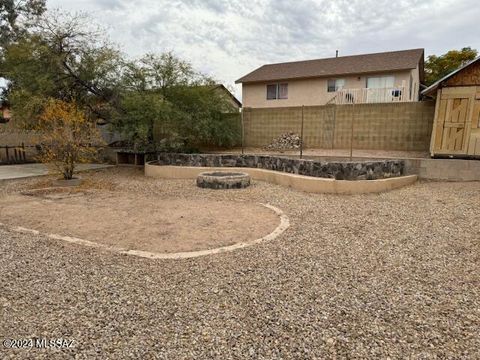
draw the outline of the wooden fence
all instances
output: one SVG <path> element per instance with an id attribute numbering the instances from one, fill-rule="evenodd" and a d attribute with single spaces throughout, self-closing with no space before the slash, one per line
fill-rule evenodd
<path id="1" fill-rule="evenodd" d="M 31 161 L 27 155 L 26 148 L 35 148 L 35 145 L 25 145 L 23 142 L 21 145 L 15 146 L 0 146 L 0 164 L 17 164 L 26 163 Z"/>

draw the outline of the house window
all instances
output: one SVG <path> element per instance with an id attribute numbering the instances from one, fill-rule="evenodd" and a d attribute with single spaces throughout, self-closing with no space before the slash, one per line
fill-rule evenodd
<path id="1" fill-rule="evenodd" d="M 271 85 L 267 85 L 267 100 L 270 100 L 277 99 L 277 84 L 273 84 Z"/>
<path id="2" fill-rule="evenodd" d="M 280 83 L 282 84 L 278 84 L 278 98 L 281 99 L 288 99 L 288 84 L 286 83 Z"/>
<path id="3" fill-rule="evenodd" d="M 280 83 L 278 84 L 271 84 L 267 85 L 267 100 L 284 99 L 288 99 L 288 83 Z"/>
<path id="4" fill-rule="evenodd" d="M 393 88 L 394 86 L 394 80 L 395 80 L 394 76 L 380 76 L 378 77 L 368 77 L 367 80 L 367 88 L 379 89 L 380 88 Z"/>
<path id="5" fill-rule="evenodd" d="M 328 82 L 327 92 L 335 92 L 341 90 L 345 85 L 345 80 L 343 79 L 329 79 Z"/>

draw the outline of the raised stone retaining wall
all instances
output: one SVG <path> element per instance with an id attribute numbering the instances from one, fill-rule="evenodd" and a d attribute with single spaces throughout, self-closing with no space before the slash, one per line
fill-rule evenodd
<path id="1" fill-rule="evenodd" d="M 158 155 L 158 165 L 168 165 L 198 167 L 218 167 L 257 168 L 308 176 L 341 180 L 371 180 L 402 176 L 405 171 L 405 164 L 404 160 L 394 160 L 351 162 L 329 162 L 313 160 L 297 159 L 293 159 L 281 157 L 256 155 L 229 155 L 207 154 L 190 154 L 162 153 Z"/>

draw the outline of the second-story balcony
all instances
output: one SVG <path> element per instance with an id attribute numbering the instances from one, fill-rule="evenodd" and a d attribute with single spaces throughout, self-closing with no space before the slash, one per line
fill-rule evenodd
<path id="1" fill-rule="evenodd" d="M 409 93 L 405 87 L 401 86 L 400 87 L 384 88 L 365 88 L 343 89 L 336 91 L 333 97 L 328 103 L 340 105 L 347 104 L 356 104 L 379 103 L 406 102 L 413 101 L 410 97 Z"/>

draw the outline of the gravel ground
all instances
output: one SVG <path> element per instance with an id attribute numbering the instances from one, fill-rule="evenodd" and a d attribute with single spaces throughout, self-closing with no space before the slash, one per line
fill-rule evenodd
<path id="1" fill-rule="evenodd" d="M 162 192 L 195 199 L 237 199 L 267 202 L 284 210 L 290 218 L 291 227 L 276 240 L 230 253 L 185 260 L 152 260 L 116 254 L 52 240 L 36 235 L 14 233 L 0 227 L 0 338 L 66 338 L 75 340 L 74 348 L 60 351 L 51 349 L 13 350 L 0 349 L 0 358 L 112 358 L 218 359 L 241 358 L 262 359 L 351 358 L 480 358 L 480 183 L 447 183 L 425 182 L 388 193 L 356 196 L 312 195 L 260 182 L 244 190 L 219 191 L 196 188 L 191 181 L 165 181 L 145 178 L 137 171 L 113 169 L 90 175 L 89 186 L 135 192 Z M 30 181 L 2 184 L 4 193 L 35 185 Z"/>

